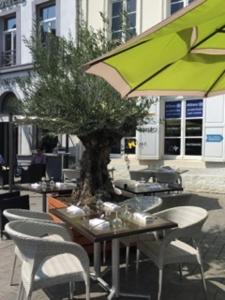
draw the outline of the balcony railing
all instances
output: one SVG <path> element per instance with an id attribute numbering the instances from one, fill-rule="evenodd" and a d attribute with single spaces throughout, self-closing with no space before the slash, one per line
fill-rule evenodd
<path id="1" fill-rule="evenodd" d="M 16 50 L 11 50 L 3 52 L 2 51 L 0 65 L 2 67 L 4 67 L 16 65 Z"/>

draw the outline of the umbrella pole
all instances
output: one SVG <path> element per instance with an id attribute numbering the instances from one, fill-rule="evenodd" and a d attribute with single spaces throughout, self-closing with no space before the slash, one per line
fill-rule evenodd
<path id="1" fill-rule="evenodd" d="M 12 115 L 10 112 L 9 117 L 9 191 L 12 192 L 13 188 L 13 180 L 14 172 L 13 157 L 14 153 L 13 146 L 13 122 Z"/>

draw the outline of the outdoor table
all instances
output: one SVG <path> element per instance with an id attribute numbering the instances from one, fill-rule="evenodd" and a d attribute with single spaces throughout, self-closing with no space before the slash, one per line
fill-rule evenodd
<path id="1" fill-rule="evenodd" d="M 126 179 L 122 180 L 115 180 L 114 183 L 115 186 L 123 191 L 125 191 L 138 195 L 153 195 L 157 193 L 163 192 L 182 191 L 183 191 L 183 189 L 180 185 L 176 184 L 166 184 L 154 182 L 140 182 L 133 180 L 129 180 Z"/>
<path id="2" fill-rule="evenodd" d="M 154 209 L 158 207 L 162 204 L 162 200 L 160 197 L 154 196 L 135 196 L 137 197 L 129 198 L 129 199 L 124 201 L 119 204 L 122 208 L 123 207 L 127 206 L 133 210 L 139 210 L 137 211 L 147 212 Z"/>
<path id="3" fill-rule="evenodd" d="M 32 184 L 18 184 L 14 187 L 17 188 L 20 190 L 30 191 L 33 192 L 38 193 L 42 195 L 42 210 L 43 212 L 47 212 L 47 194 L 51 193 L 57 193 L 62 192 L 60 193 L 67 192 L 72 191 L 74 187 L 74 186 L 69 185 L 67 184 L 61 183 L 58 185 L 54 185 L 54 187 L 50 187 L 47 183 L 47 187 L 48 188 L 44 189 L 41 188 L 41 184 L 36 185 Z"/>
<path id="4" fill-rule="evenodd" d="M 128 221 L 124 221 L 122 227 L 113 230 L 112 226 L 106 229 L 97 230 L 89 226 L 87 220 L 80 218 L 76 218 L 72 214 L 68 212 L 66 208 L 62 208 L 58 209 L 52 209 L 51 213 L 55 215 L 61 219 L 71 227 L 80 233 L 89 240 L 94 243 L 94 265 L 97 276 L 100 274 L 100 243 L 104 241 L 112 241 L 112 246 L 111 250 L 112 254 L 112 284 L 111 289 L 108 285 L 102 278 L 100 282 L 109 292 L 107 300 L 110 300 L 114 297 L 124 296 L 129 298 L 150 298 L 150 296 L 124 293 L 121 293 L 120 288 L 120 275 L 119 271 L 120 265 L 120 255 L 119 240 L 120 238 L 149 232 L 153 232 L 158 230 L 162 230 L 170 228 L 177 227 L 177 224 L 167 220 L 158 217 L 153 219 L 151 223 L 144 226 L 141 226 L 134 223 Z"/>

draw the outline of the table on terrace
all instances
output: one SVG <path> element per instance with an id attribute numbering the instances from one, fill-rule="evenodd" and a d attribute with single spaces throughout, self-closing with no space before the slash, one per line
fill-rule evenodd
<path id="1" fill-rule="evenodd" d="M 124 296 L 130 298 L 150 298 L 150 296 L 129 294 L 125 293 L 121 293 L 120 288 L 120 275 L 119 271 L 120 265 L 119 239 L 122 237 L 126 237 L 143 233 L 151 232 L 175 227 L 178 225 L 168 220 L 166 220 L 158 217 L 154 218 L 152 222 L 144 226 L 138 225 L 129 221 L 124 221 L 123 226 L 117 229 L 113 229 L 111 226 L 106 229 L 97 230 L 96 228 L 91 228 L 88 223 L 86 219 L 78 218 L 74 217 L 74 215 L 68 212 L 66 208 L 52 209 L 51 213 L 55 215 L 61 219 L 71 227 L 80 233 L 89 240 L 94 243 L 94 264 L 95 270 L 97 277 L 100 276 L 100 243 L 104 241 L 112 241 L 112 246 L 111 250 L 112 254 L 112 284 L 111 289 L 101 278 L 101 283 L 104 282 L 104 286 L 109 290 L 109 294 L 107 299 L 110 300 L 114 297 Z"/>
<path id="2" fill-rule="evenodd" d="M 48 183 L 46 189 L 42 189 L 41 184 L 35 184 L 37 185 L 31 184 L 18 184 L 14 187 L 20 190 L 30 191 L 33 192 L 38 193 L 42 195 L 42 210 L 43 212 L 47 212 L 47 194 L 62 193 L 72 193 L 74 186 L 68 184 L 62 183 L 61 183 L 57 185 L 54 185 L 54 187 L 50 187 Z"/>
<path id="3" fill-rule="evenodd" d="M 114 183 L 115 186 L 123 191 L 125 191 L 135 195 L 155 195 L 156 193 L 165 192 L 179 191 L 183 191 L 183 189 L 180 185 L 176 184 L 166 184 L 154 182 L 139 182 L 135 180 L 123 179 L 119 180 L 115 180 Z"/>

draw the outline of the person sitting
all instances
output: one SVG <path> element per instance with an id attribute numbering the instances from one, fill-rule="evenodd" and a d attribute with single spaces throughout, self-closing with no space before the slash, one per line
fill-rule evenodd
<path id="1" fill-rule="evenodd" d="M 32 164 L 41 164 L 46 165 L 46 157 L 43 153 L 42 149 L 40 148 L 38 148 L 36 153 L 33 157 L 31 163 Z"/>

